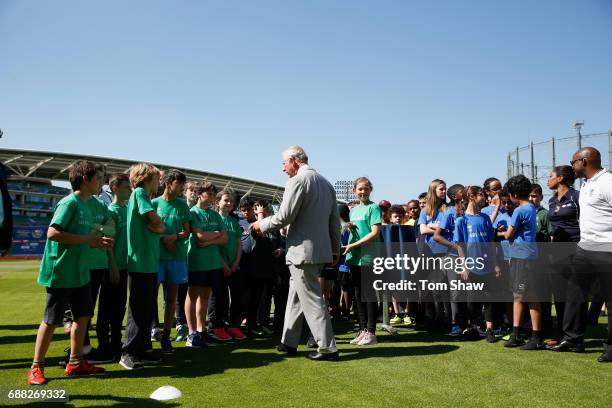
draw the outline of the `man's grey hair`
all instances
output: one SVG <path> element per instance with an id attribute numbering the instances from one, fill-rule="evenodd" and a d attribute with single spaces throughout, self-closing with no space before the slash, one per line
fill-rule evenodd
<path id="1" fill-rule="evenodd" d="M 297 146 L 292 146 L 290 147 L 285 150 L 284 155 L 288 158 L 294 158 L 297 162 L 308 163 L 308 157 L 303 148 L 299 146 L 295 145 Z"/>

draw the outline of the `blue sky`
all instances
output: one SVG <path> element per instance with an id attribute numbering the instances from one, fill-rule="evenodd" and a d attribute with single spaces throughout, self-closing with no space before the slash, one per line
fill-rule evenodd
<path id="1" fill-rule="evenodd" d="M 612 129 L 612 42 L 612 2 L 601 0 L 569 1 L 252 1 L 107 1 L 103 2 L 0 0 L 0 126 L 5 134 L 0 147 L 62 151 L 161 162 L 284 184 L 280 153 L 287 145 L 300 144 L 307 150 L 312 164 L 331 181 L 368 175 L 374 183 L 374 199 L 404 202 L 425 190 L 431 178 L 444 178 L 448 183 L 479 184 L 488 176 L 505 177 L 507 151 L 531 141 L 572 135 L 571 121 L 585 119 L 584 134 Z"/>

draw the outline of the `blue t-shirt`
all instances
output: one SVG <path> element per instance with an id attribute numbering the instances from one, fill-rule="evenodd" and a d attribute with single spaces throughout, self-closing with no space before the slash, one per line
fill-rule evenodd
<path id="1" fill-rule="evenodd" d="M 507 229 L 509 228 L 511 221 L 511 215 L 506 212 L 502 213 L 504 214 L 499 214 L 496 218 L 493 224 L 494 229 L 497 230 L 498 227 L 503 225 Z M 510 241 L 504 239 L 500 237 L 498 240 L 500 242 L 501 246 L 503 252 L 504 260 L 510 260 L 511 256 L 510 249 Z"/>
<path id="2" fill-rule="evenodd" d="M 455 228 L 456 216 L 456 209 L 454 206 L 450 206 L 447 211 L 443 213 L 441 217 L 439 226 L 441 230 L 442 236 L 447 240 L 452 242 Z M 458 256 L 456 250 L 452 249 L 446 247 L 447 255 L 452 256 Z"/>
<path id="3" fill-rule="evenodd" d="M 494 205 L 490 205 L 481 209 L 481 213 L 483 213 L 489 216 L 489 217 L 493 214 L 495 207 Z M 506 211 L 505 210 L 501 205 L 499 208 L 498 215 L 505 214 Z"/>
<path id="4" fill-rule="evenodd" d="M 447 247 L 436 242 L 433 238 L 433 234 L 422 234 L 424 237 L 426 243 L 429 247 L 433 254 L 441 255 L 446 254 L 448 248 Z M 444 217 L 444 213 L 440 211 L 436 211 L 433 217 L 426 216 L 426 211 L 422 210 L 416 225 L 424 224 L 426 225 L 431 223 L 439 225 Z"/>
<path id="5" fill-rule="evenodd" d="M 346 256 L 342 255 L 340 258 L 338 268 L 339 272 L 344 273 L 350 272 L 350 268 L 346 263 Z M 346 246 L 349 242 L 349 231 L 347 228 L 343 228 L 343 230 L 341 236 L 341 242 L 342 246 Z"/>
<path id="6" fill-rule="evenodd" d="M 464 243 L 466 247 L 466 257 L 471 258 L 476 262 L 476 266 L 470 271 L 477 275 L 484 275 L 493 271 L 495 262 L 495 256 L 494 245 L 495 233 L 491 222 L 489 216 L 481 213 L 476 215 L 466 214 L 456 220 L 453 237 L 453 241 L 457 243 Z"/>
<path id="7" fill-rule="evenodd" d="M 536 209 L 531 203 L 518 206 L 513 212 L 510 225 L 516 229 L 511 245 L 510 254 L 511 258 L 520 259 L 537 259 L 538 255 L 538 250 L 536 242 L 536 233 L 537 229 L 536 222 Z"/>

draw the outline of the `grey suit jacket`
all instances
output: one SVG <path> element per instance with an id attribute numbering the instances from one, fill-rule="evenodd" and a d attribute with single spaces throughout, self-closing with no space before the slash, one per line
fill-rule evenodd
<path id="1" fill-rule="evenodd" d="M 341 245 L 340 237 L 341 233 L 339 216 L 334 188 L 327 180 L 308 165 L 302 165 L 296 175 L 287 182 L 279 211 L 274 215 L 261 221 L 260 226 L 263 233 L 272 229 L 280 229 L 289 225 L 286 260 L 288 264 L 298 265 L 303 264 L 320 264 L 332 262 L 332 253 L 339 253 Z"/>

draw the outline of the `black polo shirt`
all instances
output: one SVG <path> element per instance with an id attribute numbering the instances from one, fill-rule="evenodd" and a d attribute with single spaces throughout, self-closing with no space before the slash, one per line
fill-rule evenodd
<path id="1" fill-rule="evenodd" d="M 579 192 L 571 187 L 562 197 L 559 201 L 555 193 L 549 200 L 549 220 L 553 228 L 553 232 L 552 236 L 554 242 L 578 242 L 580 238 L 579 217 L 580 213 L 579 202 Z"/>

